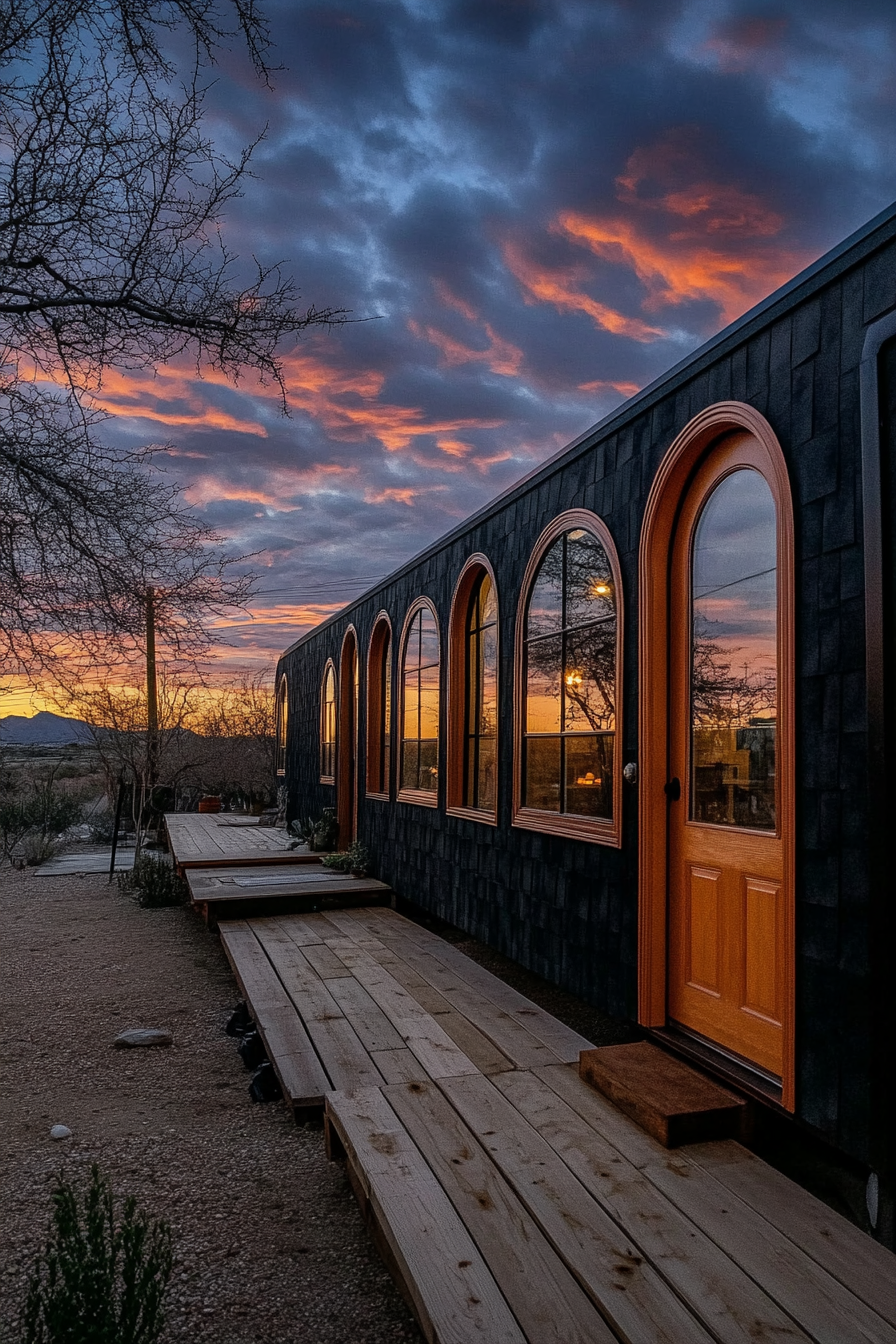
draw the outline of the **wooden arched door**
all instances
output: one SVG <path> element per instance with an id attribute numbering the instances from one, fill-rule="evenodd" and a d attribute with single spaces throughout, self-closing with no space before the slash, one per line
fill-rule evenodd
<path id="1" fill-rule="evenodd" d="M 674 444 L 649 501 L 642 552 L 642 733 L 641 970 L 641 1019 L 648 1025 L 676 1028 L 764 1077 L 769 1087 L 779 1083 L 785 1106 L 793 1102 L 793 641 L 792 515 L 786 469 L 772 430 L 755 412 L 728 404 L 705 412 Z"/>
<path id="2" fill-rule="evenodd" d="M 347 847 L 357 836 L 358 771 L 357 767 L 358 741 L 359 665 L 357 636 L 351 626 L 344 637 L 340 659 L 339 694 L 339 709 L 337 735 L 337 766 L 336 789 L 340 847 Z"/>

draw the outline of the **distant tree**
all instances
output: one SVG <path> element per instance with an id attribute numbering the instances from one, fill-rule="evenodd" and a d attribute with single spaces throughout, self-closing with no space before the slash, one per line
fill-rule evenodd
<path id="1" fill-rule="evenodd" d="M 278 351 L 310 327 L 344 320 L 343 311 L 300 307 L 294 283 L 276 267 L 258 266 L 246 278 L 218 231 L 225 205 L 239 192 L 252 146 L 231 162 L 216 152 L 202 129 L 206 74 L 222 47 L 241 40 L 260 78 L 267 79 L 268 30 L 253 0 L 0 0 L 0 615 L 0 672 L 57 670 L 75 655 L 132 657 L 139 648 L 139 596 L 151 582 L 166 596 L 157 623 L 183 658 L 204 648 L 203 625 L 208 613 L 245 600 L 248 586 L 214 550 L 216 538 L 192 519 L 174 488 L 155 475 L 150 455 L 116 454 L 103 444 L 92 399 L 109 367 L 141 369 L 188 355 L 197 370 L 214 369 L 235 380 L 248 369 L 286 395 Z"/>
<path id="2" fill-rule="evenodd" d="M 192 719 L 192 726 L 201 736 L 199 746 L 201 760 L 196 778 L 208 792 L 241 797 L 245 801 L 272 801 L 276 779 L 276 702 L 272 669 L 268 669 L 253 676 L 243 676 L 235 685 L 212 697 L 206 697 Z"/>

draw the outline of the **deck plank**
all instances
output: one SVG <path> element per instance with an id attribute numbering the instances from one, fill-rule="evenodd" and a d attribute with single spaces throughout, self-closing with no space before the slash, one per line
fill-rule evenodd
<path id="1" fill-rule="evenodd" d="M 437 1178 L 479 1248 L 515 1316 L 531 1344 L 613 1344 L 616 1338 L 480 1145 L 442 1093 L 431 1083 L 414 1082 L 382 1091 Z"/>
<path id="2" fill-rule="evenodd" d="M 357 1034 L 326 986 L 306 960 L 303 953 L 279 927 L 276 919 L 248 921 L 295 1007 L 335 1089 L 350 1090 L 357 1087 L 379 1086 L 384 1080 Z"/>
<path id="3" fill-rule="evenodd" d="M 477 1247 L 439 1183 L 381 1092 L 373 1089 L 352 1094 L 334 1093 L 327 1097 L 327 1119 L 335 1128 L 360 1184 L 371 1213 L 389 1249 L 429 1344 L 528 1344 Z"/>
<path id="4" fill-rule="evenodd" d="M 324 1094 L 333 1087 L 331 1080 L 323 1068 L 312 1043 L 290 1000 L 254 934 L 244 922 L 219 925 L 221 939 L 240 989 L 250 1008 L 269 1057 L 289 1102 L 297 1110 L 322 1106 Z"/>
<path id="5" fill-rule="evenodd" d="M 498 1089 L 545 1140 L 614 1221 L 626 1228 L 644 1255 L 690 1307 L 720 1344 L 752 1344 L 763 1339 L 805 1344 L 811 1339 L 759 1287 L 692 1222 L 654 1188 L 643 1173 L 601 1137 L 600 1133 L 563 1102 L 547 1084 L 531 1073 L 517 1073 L 493 1080 Z"/>
<path id="6" fill-rule="evenodd" d="M 640 1252 L 632 1236 L 613 1221 L 538 1133 L 531 1127 L 488 1078 L 480 1075 L 439 1080 L 439 1087 L 479 1141 L 554 1248 L 614 1331 L 631 1344 L 709 1344 L 710 1334 Z"/>
<path id="7" fill-rule="evenodd" d="M 460 992 L 471 991 L 485 999 L 502 1013 L 516 1021 L 538 1042 L 552 1050 L 560 1062 L 577 1062 L 582 1050 L 593 1048 L 593 1043 L 517 991 L 448 942 L 388 908 L 373 907 L 363 910 L 350 912 L 352 919 L 395 950 L 397 942 L 402 942 L 401 955 L 429 978 L 431 964 L 421 958 L 432 957 L 464 987 Z"/>
<path id="8" fill-rule="evenodd" d="M 397 1030 L 404 1043 L 418 1058 L 432 1079 L 478 1072 L 475 1065 L 455 1044 L 451 1038 L 399 983 L 364 950 L 346 939 L 329 941 L 328 946 L 332 947 Z"/>
<path id="9" fill-rule="evenodd" d="M 860 1298 L 724 1184 L 690 1158 L 687 1148 L 670 1152 L 640 1130 L 599 1093 L 589 1087 L 569 1068 L 539 1070 L 539 1075 L 574 1110 L 596 1128 L 609 1143 L 632 1162 L 656 1188 L 753 1279 L 818 1344 L 896 1344 L 896 1330 Z M 734 1140 L 726 1140 L 717 1146 L 739 1147 Z"/>
<path id="10" fill-rule="evenodd" d="M 896 1256 L 785 1176 L 739 1145 L 707 1143 L 688 1147 L 687 1156 L 693 1163 L 707 1171 L 792 1241 L 836 1279 L 896 1328 Z"/>
<path id="11" fill-rule="evenodd" d="M 391 974 L 436 1021 L 481 1072 L 487 1074 L 512 1069 L 515 1064 L 487 1036 L 406 962 L 395 953 L 375 947 L 365 947 L 372 957 Z"/>

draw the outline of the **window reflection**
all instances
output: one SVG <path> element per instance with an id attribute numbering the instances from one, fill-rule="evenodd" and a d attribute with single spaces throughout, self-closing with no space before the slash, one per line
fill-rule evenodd
<path id="1" fill-rule="evenodd" d="M 776 827 L 775 770 L 777 679 L 776 519 L 773 496 L 764 476 L 751 468 L 740 468 L 720 481 L 703 507 L 694 536 L 692 567 L 691 737 L 691 820 L 770 831 Z"/>
<path id="2" fill-rule="evenodd" d="M 335 777 L 336 706 L 336 681 L 333 667 L 331 663 L 326 670 L 322 687 L 321 704 L 320 759 L 320 773 L 323 778 L 330 779 Z"/>
<path id="3" fill-rule="evenodd" d="M 438 632 L 433 615 L 427 608 L 421 608 L 412 618 L 403 651 L 402 670 L 403 713 L 400 788 L 421 790 L 436 793 L 438 776 L 439 683 L 439 643 Z"/>
<path id="4" fill-rule="evenodd" d="M 465 634 L 465 739 L 463 806 L 494 812 L 496 797 L 497 671 L 497 606 L 492 582 L 488 573 L 483 573 L 473 590 L 469 604 Z"/>
<path id="5" fill-rule="evenodd" d="M 526 645 L 523 801 L 525 806 L 547 811 L 611 819 L 615 726 L 617 617 L 615 585 L 609 559 L 600 541 L 585 529 L 573 529 L 559 537 L 545 553 L 533 584 L 526 614 Z"/>

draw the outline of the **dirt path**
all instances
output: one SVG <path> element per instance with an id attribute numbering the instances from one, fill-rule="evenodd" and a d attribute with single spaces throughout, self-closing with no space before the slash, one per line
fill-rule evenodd
<path id="1" fill-rule="evenodd" d="M 0 1336 L 11 1341 L 30 1265 L 47 1227 L 50 1188 L 60 1168 L 78 1176 L 98 1161 L 118 1195 L 135 1194 L 142 1206 L 172 1222 L 177 1250 L 165 1340 L 236 1344 L 388 1344 L 422 1337 L 369 1242 L 342 1169 L 325 1160 L 321 1130 L 296 1127 L 283 1104 L 253 1105 L 248 1098 L 248 1076 L 223 1028 L 238 995 L 218 941 L 186 910 L 142 911 L 102 879 L 83 877 L 40 878 L 7 870 L 0 873 L 0 914 L 3 946 L 2 1023 L 3 1184 L 8 1234 L 0 1294 Z M 175 1036 L 172 1049 L 116 1051 L 110 1045 L 121 1029 L 142 1026 L 166 1028 Z M 48 1136 L 53 1124 L 67 1124 L 74 1137 L 57 1143 Z"/>

